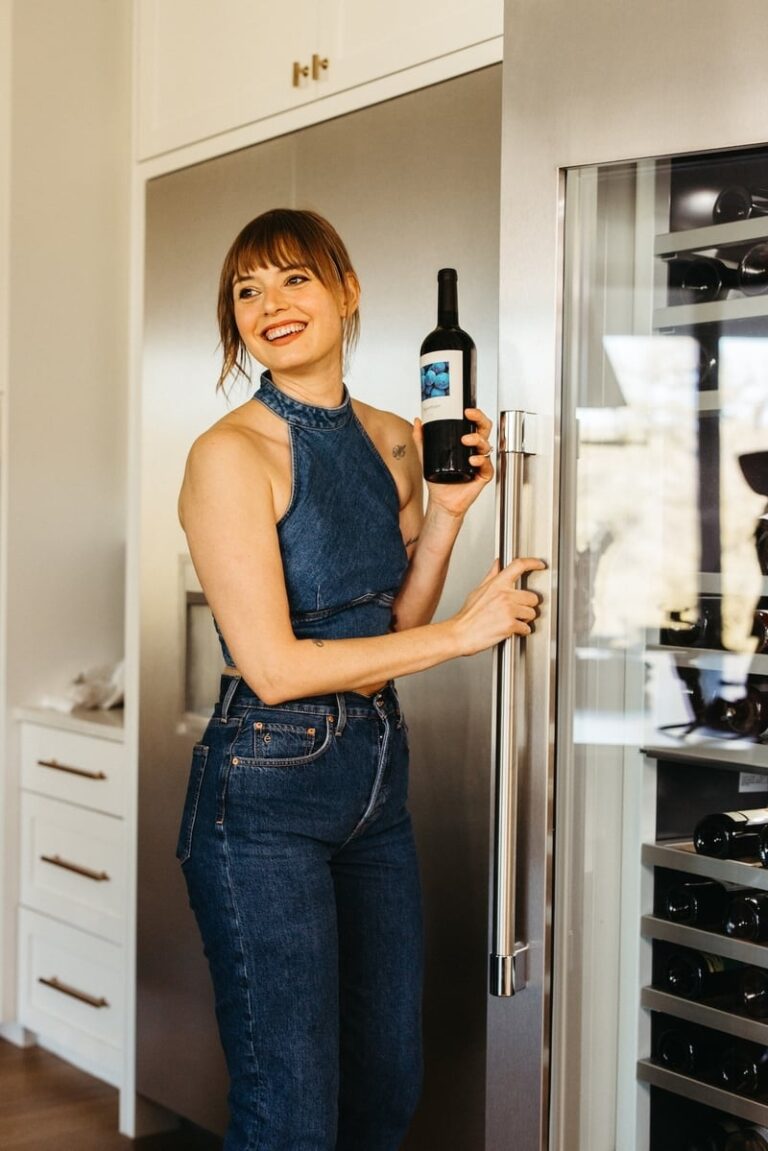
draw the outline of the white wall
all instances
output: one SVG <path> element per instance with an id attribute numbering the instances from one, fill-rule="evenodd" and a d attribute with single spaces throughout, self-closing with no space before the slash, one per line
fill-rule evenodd
<path id="1" fill-rule="evenodd" d="M 77 672 L 90 665 L 117 660 L 123 652 L 123 590 L 125 455 L 131 104 L 130 100 L 131 0 L 2 0 L 0 7 L 0 127 L 9 129 L 0 138 L 0 232 L 9 231 L 9 242 L 0 244 L 0 348 L 0 387 L 7 383 L 3 471 L 3 552 L 7 609 L 3 641 L 6 686 L 2 699 L 6 730 L 5 797 L 4 955 L 2 1019 L 12 1018 L 16 834 L 16 764 L 9 710 L 16 704 L 36 702 L 43 692 L 59 693 Z"/>

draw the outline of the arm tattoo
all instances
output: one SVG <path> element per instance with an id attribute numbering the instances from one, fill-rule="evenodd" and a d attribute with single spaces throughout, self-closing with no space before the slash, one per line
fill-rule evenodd
<path id="1" fill-rule="evenodd" d="M 313 642 L 315 646 L 322 647 L 324 646 L 324 641 L 318 639 L 314 639 Z"/>
<path id="2" fill-rule="evenodd" d="M 406 451 L 406 443 L 393 445 L 392 453 L 395 459 L 401 459 L 405 457 Z"/>
<path id="3" fill-rule="evenodd" d="M 404 546 L 407 548 L 416 543 L 417 543 L 420 537 L 418 536 L 412 537 L 405 542 Z"/>

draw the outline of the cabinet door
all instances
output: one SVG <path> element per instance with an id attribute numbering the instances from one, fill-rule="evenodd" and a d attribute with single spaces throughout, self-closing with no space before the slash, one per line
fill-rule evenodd
<path id="1" fill-rule="evenodd" d="M 328 0 L 324 5 L 317 50 L 329 64 L 318 85 L 320 89 L 339 91 L 373 80 L 501 36 L 503 31 L 503 0 L 445 0 L 441 3 L 431 0 L 415 4 L 410 0 L 369 0 L 364 5 L 357 0 Z"/>
<path id="2" fill-rule="evenodd" d="M 138 156 L 143 159 L 269 116 L 315 98 L 318 92 L 309 72 L 313 52 L 317 50 L 318 6 L 310 0 L 294 0 L 289 11 L 263 0 L 227 0 L 226 4 L 180 0 L 137 0 L 137 74 L 139 90 Z M 307 68 L 309 74 L 293 84 L 293 62 Z"/>

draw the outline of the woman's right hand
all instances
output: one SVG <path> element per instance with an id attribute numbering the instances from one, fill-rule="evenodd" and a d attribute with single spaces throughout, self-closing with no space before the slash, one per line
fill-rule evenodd
<path id="1" fill-rule="evenodd" d="M 471 655 L 496 645 L 512 635 L 525 636 L 531 634 L 533 621 L 537 616 L 541 597 L 537 593 L 514 586 L 525 573 L 545 569 L 546 565 L 539 559 L 529 557 L 515 559 L 502 570 L 497 559 L 481 583 L 470 593 L 461 609 L 453 617 L 461 655 Z"/>

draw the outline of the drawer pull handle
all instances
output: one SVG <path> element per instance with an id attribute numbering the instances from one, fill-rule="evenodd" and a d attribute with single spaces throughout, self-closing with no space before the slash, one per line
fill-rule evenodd
<path id="1" fill-rule="evenodd" d="M 61 981 L 56 976 L 49 978 L 39 977 L 38 982 L 68 996 L 95 1008 L 100 1008 L 109 1007 L 109 1002 L 103 997 L 96 998 L 73 987 Z"/>
<path id="2" fill-rule="evenodd" d="M 60 771 L 95 780 L 105 780 L 107 777 L 103 771 L 92 771 L 60 763 L 54 759 L 45 760 L 39 759 L 37 761 L 38 766 L 53 769 Z"/>
<path id="3" fill-rule="evenodd" d="M 329 66 L 329 60 L 327 57 L 321 58 L 318 54 L 313 54 L 311 67 L 312 71 L 312 79 L 316 81 L 320 79 L 321 71 L 327 70 Z"/>
<path id="4" fill-rule="evenodd" d="M 104 871 L 96 871 L 91 869 L 66 860 L 57 855 L 50 856 L 46 855 L 41 855 L 39 860 L 70 871 L 95 881 L 108 881 L 111 877 Z"/>
<path id="5" fill-rule="evenodd" d="M 292 69 L 292 82 L 294 87 L 299 87 L 301 84 L 301 79 L 309 76 L 309 65 L 302 66 L 298 61 L 294 61 Z"/>

